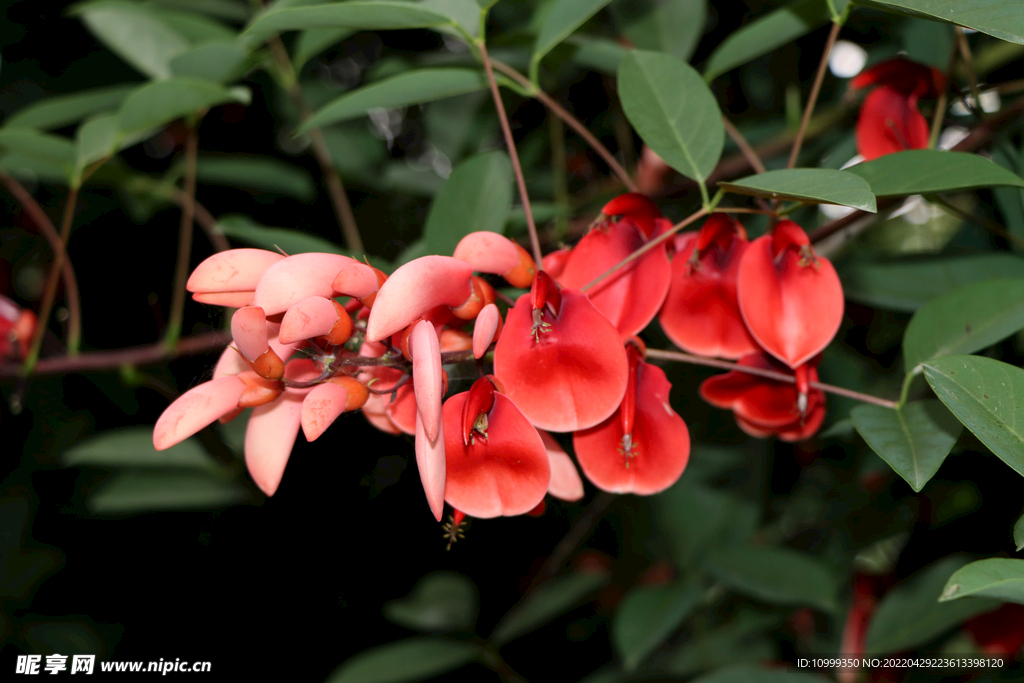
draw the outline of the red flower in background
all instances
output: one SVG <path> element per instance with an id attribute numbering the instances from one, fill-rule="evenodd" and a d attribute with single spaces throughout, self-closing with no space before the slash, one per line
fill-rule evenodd
<path id="1" fill-rule="evenodd" d="M 927 148 L 929 135 L 928 123 L 916 107 L 921 96 L 933 97 L 945 90 L 945 77 L 939 70 L 900 57 L 883 62 L 859 74 L 849 83 L 852 89 L 876 86 L 863 101 L 856 127 L 857 152 L 867 160 L 903 150 Z"/>

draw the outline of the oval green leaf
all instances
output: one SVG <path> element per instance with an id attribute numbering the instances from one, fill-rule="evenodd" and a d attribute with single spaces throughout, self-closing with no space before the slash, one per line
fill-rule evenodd
<path id="1" fill-rule="evenodd" d="M 828 169 L 781 169 L 767 172 L 730 182 L 718 183 L 719 187 L 729 192 L 774 199 L 793 200 L 806 203 L 842 205 L 873 213 L 877 211 L 875 197 L 866 181 L 862 178 L 844 171 Z"/>
<path id="2" fill-rule="evenodd" d="M 1005 0 L 858 0 L 865 4 L 872 5 L 878 8 L 964 26 L 1013 43 L 1024 44 L 1024 15 L 1019 4 Z"/>
<path id="3" fill-rule="evenodd" d="M 197 180 L 202 183 L 277 193 L 297 198 L 305 202 L 311 201 L 316 196 L 316 186 L 310 174 L 302 168 L 286 163 L 275 158 L 246 155 L 234 155 L 221 157 L 201 156 L 197 164 Z"/>
<path id="4" fill-rule="evenodd" d="M 558 577 L 538 586 L 501 619 L 490 639 L 497 645 L 502 645 L 543 625 L 572 609 L 586 597 L 606 584 L 610 576 L 604 571 L 585 571 Z"/>
<path id="5" fill-rule="evenodd" d="M 962 431 L 963 425 L 938 400 L 925 400 L 909 403 L 896 410 L 874 405 L 859 405 L 851 411 L 851 418 L 858 432 L 875 452 L 893 468 L 918 493 L 938 470 Z"/>
<path id="6" fill-rule="evenodd" d="M 70 140 L 63 137 L 25 128 L 9 128 L 5 127 L 0 130 L 0 149 L 34 158 L 50 163 L 63 166 L 72 164 L 75 157 L 75 144 Z"/>
<path id="7" fill-rule="evenodd" d="M 62 461 L 65 466 L 72 467 L 88 466 L 108 468 L 127 467 L 167 467 L 206 470 L 214 467 L 210 458 L 199 444 L 198 440 L 190 438 L 164 451 L 157 451 L 153 445 L 153 430 L 147 427 L 129 427 L 121 429 L 107 431 L 78 443 L 62 455 Z"/>
<path id="8" fill-rule="evenodd" d="M 171 78 L 166 80 L 149 83 L 138 88 L 124 101 L 120 111 L 120 132 L 125 135 L 161 127 L 177 119 L 217 105 L 232 102 L 249 104 L 248 91 L 241 89 L 229 89 L 217 84 L 201 80 L 178 78 Z"/>
<path id="9" fill-rule="evenodd" d="M 189 49 L 173 57 L 170 62 L 170 69 L 175 76 L 205 80 L 217 83 L 226 83 L 241 76 L 249 59 L 249 53 L 236 41 L 220 41 L 207 43 Z"/>
<path id="10" fill-rule="evenodd" d="M 476 620 L 477 610 L 477 591 L 472 581 L 463 575 L 452 572 L 435 572 L 422 578 L 406 598 L 385 603 L 383 613 L 388 620 L 411 629 L 429 632 L 439 632 L 471 628 Z"/>
<path id="11" fill-rule="evenodd" d="M 493 151 L 474 156 L 459 164 L 437 194 L 431 205 L 423 232 L 427 253 L 450 255 L 464 236 L 474 231 L 488 231 L 502 233 L 510 212 L 513 198 L 513 171 L 508 155 L 502 151 Z"/>
<path id="12" fill-rule="evenodd" d="M 703 184 L 719 160 L 724 144 L 724 130 L 718 105 L 713 95 L 695 70 L 676 56 L 636 50 L 627 55 L 620 65 L 618 76 L 618 91 L 625 114 L 645 143 L 667 163 L 685 176 Z"/>
<path id="13" fill-rule="evenodd" d="M 913 371 L 920 362 L 949 355 L 976 353 L 1004 339 L 1024 328 L 1024 278 L 999 278 L 976 283 L 957 289 L 927 303 L 912 318 L 905 332 L 903 346 L 905 366 L 908 372 Z"/>
<path id="14" fill-rule="evenodd" d="M 828 612 L 834 612 L 837 608 L 837 595 L 838 579 L 827 565 L 814 557 L 785 548 L 758 547 L 746 546 L 718 550 L 709 555 L 707 562 L 707 571 L 727 585 L 747 595 L 773 604 L 813 606 Z"/>
<path id="15" fill-rule="evenodd" d="M 876 197 L 905 196 L 919 194 L 930 194 L 968 190 L 994 186 L 1011 186 L 1024 187 L 1024 179 L 992 162 L 972 153 L 930 150 L 908 150 L 883 156 L 876 159 L 849 167 L 846 172 L 865 178 Z"/>
<path id="16" fill-rule="evenodd" d="M 633 671 L 660 645 L 674 632 L 691 612 L 701 597 L 703 590 L 699 582 L 678 582 L 666 585 L 649 587 L 642 586 L 631 591 L 618 606 L 612 624 L 612 640 L 623 661 L 623 668 L 627 671 Z"/>
<path id="17" fill-rule="evenodd" d="M 714 51 L 706 62 L 704 78 L 709 81 L 724 73 L 795 40 L 828 21 L 830 16 L 826 0 L 798 0 L 751 22 L 729 35 Z"/>
<path id="18" fill-rule="evenodd" d="M 638 48 L 671 54 L 688 62 L 703 35 L 707 17 L 707 0 L 677 0 L 669 1 L 648 0 L 611 5 L 616 15 L 628 13 L 622 33 Z"/>
<path id="19" fill-rule="evenodd" d="M 79 16 L 96 38 L 127 63 L 146 75 L 155 78 L 165 78 L 171 75 L 170 62 L 172 58 L 190 47 L 189 39 L 173 28 L 149 7 L 138 3 L 113 0 L 101 0 L 76 6 L 71 13 Z"/>
<path id="20" fill-rule="evenodd" d="M 4 121 L 4 128 L 20 128 L 49 129 L 62 127 L 74 123 L 94 113 L 118 108 L 126 97 L 137 86 L 131 85 L 120 85 L 83 91 L 74 94 L 51 97 L 35 102 L 15 112 Z"/>
<path id="21" fill-rule="evenodd" d="M 298 132 L 304 132 L 314 127 L 320 127 L 364 116 L 372 109 L 401 107 L 433 101 L 484 89 L 488 87 L 486 76 L 479 70 L 460 68 L 426 68 L 413 70 L 350 91 L 324 106 L 300 127 Z"/>
<path id="22" fill-rule="evenodd" d="M 397 0 L 358 1 L 351 2 L 292 7 L 269 11 L 257 16 L 243 32 L 243 36 L 254 39 L 265 39 L 284 31 L 318 28 L 345 28 L 359 30 L 395 30 L 421 28 L 431 28 L 455 24 L 450 17 L 424 3 L 401 2 Z"/>
<path id="23" fill-rule="evenodd" d="M 898 311 L 913 312 L 931 300 L 965 285 L 998 277 L 1015 277 L 1024 272 L 1024 258 L 1004 253 L 987 253 L 967 256 L 933 257 L 918 259 L 903 259 L 886 262 L 870 259 L 860 259 L 847 262 L 839 267 L 845 296 L 852 301 Z"/>
<path id="24" fill-rule="evenodd" d="M 422 637 L 393 642 L 361 653 L 351 658 L 335 670 L 324 683 L 398 683 L 424 680 L 456 669 L 476 659 L 482 652 L 480 646 L 467 642 L 438 638 Z"/>
<path id="25" fill-rule="evenodd" d="M 880 603 L 871 620 L 866 639 L 866 654 L 884 654 L 909 650 L 930 641 L 973 616 L 994 609 L 999 603 L 988 599 L 972 598 L 955 603 L 940 603 L 939 599 L 948 578 L 968 560 L 961 557 L 949 557 L 930 565 L 887 592 Z"/>
<path id="26" fill-rule="evenodd" d="M 331 46 L 339 42 L 355 32 L 351 29 L 343 28 L 313 28 L 300 33 L 295 43 L 293 62 L 296 69 L 300 69 L 312 58 Z"/>
<path id="27" fill-rule="evenodd" d="M 1024 475 L 1024 404 L 1018 398 L 1024 395 L 1024 370 L 1000 361 L 977 356 L 951 356 L 923 362 L 926 379 L 940 400 L 996 455 L 1020 474 Z"/>
<path id="28" fill-rule="evenodd" d="M 536 84 L 538 66 L 543 57 L 610 2 L 610 0 L 555 0 L 547 11 L 535 42 L 530 64 L 531 78 Z"/>
<path id="29" fill-rule="evenodd" d="M 1016 522 L 1013 529 L 1013 536 L 1016 548 L 1019 553 L 1024 547 L 1024 515 L 1022 515 Z"/>
<path id="30" fill-rule="evenodd" d="M 214 473 L 195 470 L 129 469 L 117 473 L 86 498 L 86 509 L 95 514 L 127 514 L 165 510 L 200 509 L 229 506 L 247 500 L 250 495 L 245 486 L 233 478 Z"/>
<path id="31" fill-rule="evenodd" d="M 962 598 L 966 596 L 975 596 L 991 598 L 1013 603 L 1024 604 L 1024 560 L 1004 558 L 988 558 L 968 564 L 955 572 L 948 580 L 940 598 L 943 602 Z"/>
<path id="32" fill-rule="evenodd" d="M 280 250 L 289 255 L 311 252 L 346 254 L 341 247 L 321 237 L 293 229 L 259 225 L 245 215 L 221 216 L 217 223 L 217 228 L 228 237 L 256 247 L 272 251 Z"/>

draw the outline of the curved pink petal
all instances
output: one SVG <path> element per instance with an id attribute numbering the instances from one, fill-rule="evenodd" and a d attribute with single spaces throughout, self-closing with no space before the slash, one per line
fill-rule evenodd
<path id="1" fill-rule="evenodd" d="M 519 263 L 519 251 L 514 243 L 506 237 L 497 233 L 488 231 L 472 232 L 462 238 L 454 250 L 453 257 L 461 260 L 471 265 L 474 271 L 483 272 L 501 275 L 515 268 Z"/>
<path id="2" fill-rule="evenodd" d="M 459 306 L 472 296 L 471 278 L 473 267 L 461 260 L 450 257 L 432 255 L 415 259 L 397 269 L 381 287 L 377 295 L 368 319 L 366 338 L 372 341 L 379 341 L 401 330 L 437 306 Z"/>
<path id="3" fill-rule="evenodd" d="M 242 356 L 251 361 L 255 360 L 268 350 L 268 333 L 266 316 L 262 308 L 255 306 L 239 308 L 232 317 L 231 326 L 232 337 Z"/>
<path id="4" fill-rule="evenodd" d="M 355 261 L 349 257 L 337 254 L 317 253 L 304 253 L 287 257 L 273 265 L 264 272 L 255 289 L 254 304 L 263 307 L 268 316 L 281 313 L 300 300 L 310 296 L 330 297 L 334 295 L 332 284 L 336 274 L 347 264 Z"/>
<path id="5" fill-rule="evenodd" d="M 176 399 L 159 417 L 154 427 L 153 442 L 156 450 L 165 450 L 191 436 L 224 415 L 236 409 L 240 398 L 246 387 L 245 383 L 234 375 L 217 378 L 194 387 Z"/>
<path id="6" fill-rule="evenodd" d="M 462 426 L 464 407 L 471 392 L 464 392 L 450 398 L 444 405 L 444 430 L 448 436 L 446 443 L 447 481 L 444 494 L 445 500 L 455 508 L 472 517 L 486 518 L 524 514 L 537 506 L 543 499 L 551 480 L 551 468 L 546 449 L 537 431 L 507 396 L 495 392 L 493 405 L 487 417 L 486 439 L 476 433 L 468 445 L 464 440 Z"/>
<path id="7" fill-rule="evenodd" d="M 358 299 L 364 298 L 378 291 L 379 287 L 376 271 L 369 265 L 353 260 L 344 264 L 334 277 L 332 281 L 331 286 L 335 292 Z"/>
<path id="8" fill-rule="evenodd" d="M 475 320 L 473 334 L 473 352 L 475 358 L 480 359 L 487 351 L 494 338 L 501 320 L 499 311 L 496 305 L 492 303 L 483 308 Z"/>
<path id="9" fill-rule="evenodd" d="M 302 340 L 328 334 L 339 319 L 337 310 L 332 300 L 321 296 L 311 296 L 298 301 L 288 309 L 282 320 L 278 339 L 283 343 L 296 343 Z"/>
<path id="10" fill-rule="evenodd" d="M 349 392 L 342 386 L 329 382 L 325 382 L 314 387 L 305 397 L 302 403 L 301 418 L 301 426 L 307 440 L 311 442 L 315 440 L 344 412 Z"/>
<path id="11" fill-rule="evenodd" d="M 193 299 L 197 302 L 211 305 L 215 305 L 234 308 L 238 308 L 250 305 L 253 302 L 254 290 L 247 290 L 245 291 L 215 292 L 211 293 L 197 293 L 193 294 Z"/>
<path id="12" fill-rule="evenodd" d="M 217 292 L 230 292 L 253 291 L 262 275 L 269 267 L 285 258 L 282 254 L 259 249 L 242 248 L 229 250 L 215 254 L 199 264 L 188 279 L 186 286 L 187 291 L 204 293 Z"/>
<path id="13" fill-rule="evenodd" d="M 426 321 L 420 321 L 413 329 L 410 338 L 410 349 L 413 361 L 413 381 L 418 413 L 422 419 L 425 432 L 432 442 L 436 440 L 441 419 L 443 387 L 442 368 L 438 338 L 433 325 Z"/>
<path id="14" fill-rule="evenodd" d="M 304 394 L 286 390 L 279 399 L 271 403 L 254 408 L 248 423 L 244 445 L 246 465 L 257 486 L 268 496 L 272 496 L 277 490 L 300 427 Z"/>
<path id="15" fill-rule="evenodd" d="M 234 347 L 228 345 L 222 353 L 218 361 L 213 370 L 213 378 L 216 379 L 223 376 L 236 375 L 240 373 L 251 369 L 249 365 Z"/>
<path id="16" fill-rule="evenodd" d="M 390 400 L 390 394 L 382 397 L 386 406 L 386 414 L 397 429 L 404 433 L 411 435 L 415 434 L 415 426 L 418 413 L 414 389 L 411 383 L 406 383 L 396 391 L 394 400 Z"/>
<path id="17" fill-rule="evenodd" d="M 430 439 L 426 434 L 421 416 L 417 413 L 415 429 L 415 448 L 417 464 L 422 482 L 429 506 L 437 522 L 442 519 L 446 487 L 446 458 L 445 453 L 446 443 L 443 424 L 439 422 L 438 431 L 435 439 Z"/>
<path id="18" fill-rule="evenodd" d="M 549 494 L 562 500 L 573 501 L 581 499 L 584 494 L 583 482 L 571 458 L 565 452 L 554 438 L 547 432 L 538 430 L 547 451 L 551 468 L 551 479 L 548 489 Z"/>

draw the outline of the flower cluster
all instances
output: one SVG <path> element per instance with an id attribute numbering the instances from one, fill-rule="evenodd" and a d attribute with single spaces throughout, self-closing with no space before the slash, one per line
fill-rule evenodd
<path id="1" fill-rule="evenodd" d="M 740 366 L 770 367 L 795 374 L 796 384 L 735 373 L 707 380 L 701 392 L 710 403 L 734 410 L 740 427 L 753 434 L 793 440 L 813 435 L 824 418 L 824 395 L 809 385 L 816 380 L 817 355 L 836 333 L 842 313 L 842 291 L 832 265 L 815 255 L 802 228 L 782 220 L 769 235 L 749 243 L 741 225 L 722 214 L 712 215 L 698 233 L 668 238 L 673 226 L 647 197 L 630 193 L 611 201 L 578 245 L 545 256 L 540 270 L 524 248 L 497 233 L 477 232 L 463 238 L 451 256 L 427 255 L 401 266 L 391 276 L 343 255 L 313 253 L 290 256 L 254 249 L 231 250 L 205 260 L 187 284 L 197 301 L 237 308 L 230 323 L 234 344 L 225 350 L 209 381 L 190 390 L 168 407 L 155 426 L 154 445 L 169 448 L 215 420 L 230 421 L 244 408 L 253 408 L 245 439 L 245 461 L 254 480 L 269 496 L 276 491 L 299 429 L 313 441 L 343 412 L 359 409 L 381 431 L 414 435 L 417 465 L 431 512 L 440 521 L 445 503 L 454 508 L 453 540 L 464 516 L 484 518 L 542 510 L 545 494 L 574 501 L 583 495 L 582 481 L 571 459 L 548 432 L 570 433 L 579 467 L 590 481 L 605 491 L 653 494 L 677 481 L 689 458 L 689 429 L 669 403 L 671 387 L 662 369 L 645 362 L 646 348 L 637 335 L 657 317 L 671 340 L 692 353 L 740 360 Z M 467 390 L 450 396 L 445 364 L 475 361 L 482 375 Z M 497 277 L 524 291 L 502 314 L 494 286 Z"/>

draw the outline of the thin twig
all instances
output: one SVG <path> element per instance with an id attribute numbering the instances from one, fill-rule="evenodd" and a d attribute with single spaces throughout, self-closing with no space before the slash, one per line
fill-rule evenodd
<path id="1" fill-rule="evenodd" d="M 746 373 L 777 381 L 794 384 L 796 380 L 794 376 L 779 372 L 765 369 L 741 365 L 736 363 L 679 352 L 655 349 L 648 349 L 646 353 L 647 357 L 669 360 Z M 865 402 L 889 408 L 896 408 L 897 402 L 831 385 L 811 381 L 810 386 L 828 393 L 844 396 Z"/>
<path id="2" fill-rule="evenodd" d="M 979 120 L 983 118 L 983 111 L 981 107 L 980 91 L 976 74 L 973 63 L 973 59 L 969 44 L 965 34 L 960 26 L 954 26 L 958 46 L 967 72 L 971 93 L 974 100 L 973 107 L 970 107 L 975 113 Z"/>
<path id="3" fill-rule="evenodd" d="M 630 192 L 637 192 L 638 188 L 625 169 L 602 143 L 592 134 L 590 130 L 546 93 L 534 87 L 527 77 L 508 65 L 497 61 L 492 61 L 493 68 L 505 74 L 520 84 L 537 99 L 543 103 L 548 109 L 580 135 L 587 143 L 605 162 L 616 176 Z"/>
<path id="4" fill-rule="evenodd" d="M 54 266 L 61 274 L 64 283 L 68 312 L 68 339 L 76 339 L 75 350 L 81 337 L 81 309 L 79 292 L 76 278 L 72 263 L 66 256 L 66 250 L 58 232 L 49 217 L 38 203 L 18 180 L 4 171 L 0 169 L 0 180 L 29 216 L 49 244 L 54 255 Z M 61 261 L 62 265 L 57 269 L 57 254 L 65 254 Z"/>
<path id="5" fill-rule="evenodd" d="M 737 146 L 752 168 L 759 174 L 765 172 L 765 167 L 757 153 L 749 144 L 742 134 L 728 118 L 723 116 L 722 119 L 725 131 Z"/>
<path id="6" fill-rule="evenodd" d="M 947 211 L 960 219 L 976 225 L 998 236 L 1003 238 L 1019 247 L 1024 247 L 1024 239 L 1009 232 L 1007 229 L 991 220 L 986 218 L 974 215 L 960 209 L 944 198 L 938 195 L 934 195 L 930 197 Z"/>
<path id="7" fill-rule="evenodd" d="M 185 142 L 185 159 L 183 200 L 181 204 L 181 216 L 178 249 L 171 303 L 164 343 L 171 347 L 175 345 L 180 337 L 182 326 L 186 293 L 186 285 L 188 278 L 192 247 L 194 206 L 193 200 L 195 195 L 198 148 L 197 132 L 198 120 L 189 126 Z"/>
<path id="8" fill-rule="evenodd" d="M 777 213 L 769 209 L 745 207 L 723 207 L 719 206 L 714 209 L 712 213 L 728 213 L 751 214 L 756 214 L 773 216 Z"/>
<path id="9" fill-rule="evenodd" d="M 787 168 L 793 168 L 796 163 L 810 119 L 813 113 L 827 67 L 830 53 L 838 37 L 841 27 L 840 23 L 833 23 L 819 65 L 811 91 L 787 164 Z"/>
<path id="10" fill-rule="evenodd" d="M 69 237 L 79 190 L 78 186 L 72 186 L 66 199 L 61 224 L 60 235 L 60 248 L 55 255 L 52 267 L 48 275 L 40 305 L 37 324 L 26 360 L 23 367 L 26 374 L 31 374 L 37 362 L 56 294 L 57 285 L 64 263 L 67 259 L 67 245 Z M 72 339 L 69 333 L 68 340 L 69 355 L 73 356 L 77 354 L 78 338 Z"/>
<path id="11" fill-rule="evenodd" d="M 576 549 L 590 536 L 606 510 L 617 497 L 607 492 L 601 492 L 594 497 L 583 512 L 578 516 L 570 529 L 553 550 L 532 580 L 525 594 L 529 594 L 538 586 L 556 575 Z"/>
<path id="12" fill-rule="evenodd" d="M 645 244 L 614 265 L 581 288 L 581 292 L 588 292 L 614 273 L 670 238 L 677 232 L 708 213 L 706 209 L 702 208 L 665 232 Z"/>
<path id="13" fill-rule="evenodd" d="M 217 221 L 209 211 L 200 203 L 193 198 L 192 202 L 195 223 L 198 224 L 214 248 L 218 252 L 230 250 L 230 244 L 225 236 L 217 227 Z M 184 207 L 187 197 L 185 192 L 177 190 L 172 197 L 174 202 L 180 207 Z"/>
<path id="14" fill-rule="evenodd" d="M 954 44 L 949 56 L 947 68 L 945 74 L 946 80 L 945 87 L 939 95 L 930 129 L 928 149 L 935 149 L 937 145 L 945 115 L 948 102 L 948 95 L 956 63 L 956 59 L 958 54 L 958 47 Z"/>
<path id="15" fill-rule="evenodd" d="M 330 150 L 319 126 L 308 129 L 312 151 L 321 169 L 329 195 L 345 240 L 349 250 L 356 254 L 362 254 L 365 250 L 347 193 L 332 160 Z M 308 120 L 312 114 L 305 98 L 287 51 L 279 37 L 274 36 L 268 43 L 272 54 L 287 80 L 286 89 L 296 105 L 301 122 Z"/>
<path id="16" fill-rule="evenodd" d="M 477 44 L 480 51 L 481 59 L 487 75 L 491 91 L 515 174 L 525 215 L 535 261 L 539 266 L 542 260 L 542 253 L 522 170 L 511 129 L 493 71 L 492 64 L 484 42 L 482 38 Z"/>

